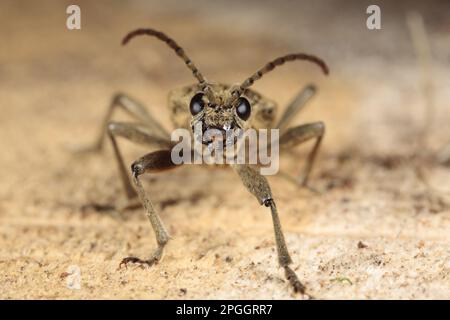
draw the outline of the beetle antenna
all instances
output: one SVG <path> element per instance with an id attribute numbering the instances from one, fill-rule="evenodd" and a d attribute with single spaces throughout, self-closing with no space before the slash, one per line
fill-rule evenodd
<path id="1" fill-rule="evenodd" d="M 261 78 L 264 74 L 268 73 L 277 67 L 282 65 L 287 62 L 298 60 L 305 60 L 314 63 L 319 66 L 322 70 L 324 74 L 328 75 L 329 71 L 327 64 L 321 59 L 315 56 L 303 53 L 295 53 L 279 57 L 269 62 L 255 73 L 244 81 L 232 94 L 238 97 L 249 87 L 257 80 Z"/>
<path id="2" fill-rule="evenodd" d="M 124 37 L 122 41 L 122 45 L 126 45 L 133 37 L 144 35 L 153 36 L 162 41 L 166 43 L 169 47 L 173 49 L 178 56 L 184 61 L 187 66 L 192 72 L 199 82 L 203 90 L 204 89 L 209 88 L 206 80 L 191 60 L 186 54 L 183 48 L 178 45 L 175 40 L 174 40 L 162 32 L 152 29 L 137 29 L 130 32 Z"/>

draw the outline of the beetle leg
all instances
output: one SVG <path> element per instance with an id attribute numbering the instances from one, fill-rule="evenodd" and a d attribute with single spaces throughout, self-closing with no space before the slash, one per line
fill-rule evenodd
<path id="1" fill-rule="evenodd" d="M 438 159 L 439 163 L 446 166 L 450 165 L 450 144 L 448 145 L 446 145 L 438 154 Z"/>
<path id="2" fill-rule="evenodd" d="M 307 141 L 313 138 L 317 139 L 312 149 L 308 155 L 303 173 L 301 175 L 298 179 L 300 186 L 307 186 L 310 173 L 312 169 L 318 151 L 323 137 L 325 132 L 325 126 L 323 122 L 317 122 L 298 126 L 287 129 L 281 136 L 279 142 L 280 148 L 285 149 L 291 148 L 297 145 Z"/>
<path id="3" fill-rule="evenodd" d="M 158 136 L 153 135 L 150 129 L 146 125 L 141 124 L 122 122 L 110 122 L 107 127 L 107 132 L 112 144 L 114 153 L 118 167 L 119 173 L 125 193 L 128 201 L 123 205 L 117 207 L 113 205 L 107 205 L 94 203 L 85 205 L 84 208 L 93 208 L 97 211 L 109 211 L 113 210 L 115 213 L 130 209 L 141 207 L 141 203 L 137 199 L 137 194 L 130 180 L 130 178 L 117 142 L 117 137 L 122 137 L 132 142 L 140 144 L 146 144 L 152 146 L 156 146 L 164 148 L 170 148 L 171 142 Z"/>
<path id="4" fill-rule="evenodd" d="M 107 129 L 108 135 L 111 140 L 114 152 L 118 165 L 119 173 L 128 199 L 132 199 L 137 196 L 136 192 L 132 186 L 128 174 L 128 170 L 127 170 L 121 153 L 118 146 L 116 139 L 117 136 L 123 137 L 130 141 L 141 144 L 156 145 L 162 147 L 170 147 L 170 143 L 168 140 L 152 135 L 151 131 L 146 126 L 132 123 L 118 122 L 109 122 Z"/>
<path id="5" fill-rule="evenodd" d="M 153 135 L 168 139 L 169 134 L 148 112 L 144 106 L 135 100 L 124 94 L 119 93 L 114 95 L 111 101 L 107 112 L 102 123 L 100 132 L 93 144 L 86 147 L 77 148 L 76 153 L 94 152 L 99 151 L 103 148 L 104 137 L 107 132 L 108 125 L 116 108 L 118 107 L 122 109 L 145 125 Z"/>
<path id="6" fill-rule="evenodd" d="M 270 207 L 274 229 L 279 264 L 284 269 L 286 278 L 289 282 L 295 292 L 305 294 L 305 287 L 299 280 L 296 274 L 289 266 L 289 264 L 293 263 L 287 248 L 280 221 L 275 203 L 271 193 L 270 187 L 266 178 L 258 173 L 256 170 L 247 165 L 234 165 L 233 167 L 240 177 L 245 187 L 256 197 L 260 204 Z"/>
<path id="7" fill-rule="evenodd" d="M 289 103 L 279 121 L 275 127 L 276 128 L 280 129 L 280 131 L 284 131 L 289 123 L 295 116 L 299 112 L 304 108 L 307 103 L 315 94 L 317 89 L 313 84 L 310 84 L 303 89 L 303 90 L 299 92 L 295 98 Z"/>
<path id="8" fill-rule="evenodd" d="M 144 260 L 137 257 L 127 257 L 122 260 L 119 266 L 126 265 L 129 263 L 135 263 L 146 264 L 150 266 L 160 261 L 162 257 L 164 248 L 170 238 L 159 216 L 156 212 L 151 201 L 147 195 L 143 187 L 139 178 L 142 173 L 155 173 L 175 168 L 178 166 L 171 161 L 171 150 L 162 150 L 150 153 L 142 157 L 133 163 L 131 167 L 132 171 L 132 179 L 140 199 L 143 205 L 147 216 L 155 233 L 157 244 L 157 249 L 151 254 L 149 258 Z"/>

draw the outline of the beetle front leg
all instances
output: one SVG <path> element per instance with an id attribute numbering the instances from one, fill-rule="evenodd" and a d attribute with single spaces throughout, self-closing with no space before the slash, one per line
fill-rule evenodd
<path id="1" fill-rule="evenodd" d="M 171 150 L 160 150 L 146 155 L 136 161 L 132 165 L 132 177 L 136 190 L 143 205 L 147 216 L 155 233 L 157 244 L 156 250 L 152 253 L 148 259 L 141 259 L 137 257 L 127 257 L 122 260 L 119 266 L 126 265 L 129 263 L 135 263 L 146 264 L 150 266 L 160 261 L 162 257 L 164 248 L 170 238 L 159 216 L 156 212 L 151 201 L 145 191 L 139 178 L 144 173 L 152 173 L 159 172 L 175 168 L 178 166 L 171 161 Z"/>
<path id="2" fill-rule="evenodd" d="M 293 262 L 288 251 L 274 199 L 273 198 L 271 192 L 270 187 L 266 178 L 258 173 L 256 170 L 247 165 L 234 165 L 233 168 L 237 172 L 246 188 L 256 197 L 260 204 L 270 207 L 274 229 L 277 250 L 279 265 L 284 268 L 286 278 L 295 291 L 305 295 L 305 288 L 298 278 L 294 271 L 288 266 Z"/>

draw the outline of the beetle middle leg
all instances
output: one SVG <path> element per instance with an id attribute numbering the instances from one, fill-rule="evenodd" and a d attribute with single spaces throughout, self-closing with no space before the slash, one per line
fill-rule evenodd
<path id="1" fill-rule="evenodd" d="M 279 144 L 281 149 L 288 149 L 314 138 L 316 140 L 314 145 L 307 157 L 305 167 L 302 174 L 297 180 L 299 184 L 303 186 L 307 186 L 310 173 L 314 164 L 315 159 L 325 132 L 325 126 L 323 122 L 313 122 L 315 123 L 306 124 L 295 127 L 290 128 L 285 131 L 281 136 L 279 140 Z"/>
<path id="2" fill-rule="evenodd" d="M 112 98 L 106 114 L 104 117 L 99 134 L 93 144 L 76 150 L 79 153 L 100 151 L 102 149 L 104 142 L 104 138 L 107 132 L 108 126 L 115 110 L 119 108 L 123 110 L 132 116 L 148 128 L 148 131 L 153 135 L 161 137 L 169 137 L 169 134 L 159 123 L 146 109 L 142 104 L 125 94 L 117 93 Z"/>
<path id="3" fill-rule="evenodd" d="M 295 97 L 289 104 L 286 108 L 279 121 L 275 127 L 279 129 L 283 132 L 287 127 L 287 126 L 301 110 L 305 107 L 307 103 L 315 94 L 317 90 L 313 84 L 309 84 L 301 91 Z"/>
<path id="4" fill-rule="evenodd" d="M 125 138 L 130 141 L 140 144 L 155 145 L 166 148 L 170 147 L 170 141 L 161 137 L 153 135 L 147 126 L 133 123 L 119 122 L 110 122 L 107 128 L 108 136 L 110 137 L 117 162 L 119 171 L 126 195 L 129 200 L 134 198 L 137 196 L 136 192 L 131 184 L 125 164 L 117 143 L 116 138 L 118 136 Z"/>
<path id="5" fill-rule="evenodd" d="M 119 172 L 128 200 L 136 198 L 137 194 L 130 182 L 123 158 L 117 144 L 115 136 L 120 136 L 125 138 L 130 141 L 140 144 L 155 145 L 166 147 L 170 146 L 169 134 L 153 117 L 142 104 L 131 98 L 127 94 L 117 93 L 112 98 L 106 114 L 102 123 L 99 135 L 92 145 L 80 148 L 75 152 L 79 153 L 96 152 L 101 150 L 104 144 L 104 138 L 107 134 L 110 138 L 118 165 Z M 140 122 L 138 123 L 112 122 L 111 119 L 114 112 L 117 108 L 121 108 Z"/>
<path id="6" fill-rule="evenodd" d="M 129 257 L 125 258 L 121 261 L 120 266 L 130 263 L 135 263 L 146 264 L 150 266 L 160 261 L 162 257 L 164 248 L 170 238 L 159 216 L 156 212 L 151 201 L 145 191 L 139 178 L 143 173 L 154 173 L 176 168 L 178 166 L 171 161 L 171 150 L 160 150 L 146 155 L 134 162 L 131 167 L 132 171 L 132 178 L 138 194 L 146 212 L 146 214 L 150 222 L 155 233 L 157 244 L 156 250 L 152 253 L 148 259 L 141 259 L 137 257 Z"/>
<path id="7" fill-rule="evenodd" d="M 247 165 L 234 165 L 233 168 L 237 172 L 246 188 L 256 197 L 260 204 L 270 207 L 274 229 L 279 265 L 284 268 L 286 278 L 289 282 L 295 292 L 305 294 L 305 288 L 298 278 L 294 271 L 288 266 L 293 262 L 287 248 L 280 221 L 275 203 L 271 193 L 270 187 L 266 178 L 258 173 L 256 170 Z"/>
<path id="8" fill-rule="evenodd" d="M 437 157 L 439 163 L 445 166 L 449 166 L 450 164 L 450 144 L 448 144 L 439 152 Z"/>
<path id="9" fill-rule="evenodd" d="M 153 134 L 150 128 L 146 125 L 137 123 L 121 122 L 109 122 L 107 128 L 107 134 L 111 141 L 119 172 L 123 187 L 128 200 L 126 204 L 117 208 L 113 205 L 112 208 L 116 209 L 120 212 L 123 210 L 140 206 L 140 202 L 136 200 L 137 194 L 130 180 L 126 166 L 117 142 L 117 137 L 122 137 L 129 141 L 139 144 L 143 144 L 151 146 L 155 146 L 165 148 L 170 148 L 171 144 L 169 140 Z M 106 208 L 110 210 L 112 206 L 98 205 L 96 203 L 96 207 L 103 211 Z"/>

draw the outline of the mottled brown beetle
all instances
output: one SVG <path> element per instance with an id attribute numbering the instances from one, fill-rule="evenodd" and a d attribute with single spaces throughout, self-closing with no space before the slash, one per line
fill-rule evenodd
<path id="1" fill-rule="evenodd" d="M 311 85 L 302 90 L 288 106 L 279 121 L 275 122 L 276 104 L 248 88 L 257 80 L 270 71 L 288 61 L 306 60 L 319 65 L 324 73 L 328 75 L 328 67 L 322 60 L 314 56 L 301 53 L 290 54 L 271 61 L 239 85 L 214 84 L 206 80 L 182 48 L 172 39 L 163 33 L 152 29 L 138 29 L 129 33 L 123 40 L 122 44 L 127 44 L 132 38 L 142 35 L 152 36 L 166 43 L 186 64 L 198 81 L 198 83 L 171 91 L 169 95 L 169 106 L 175 127 L 192 128 L 197 121 L 201 121 L 205 127 L 223 130 L 235 130 L 235 128 L 280 128 L 279 148 L 289 148 L 311 139 L 315 138 L 316 142 L 308 156 L 303 176 L 296 180 L 302 185 L 306 185 L 312 166 L 326 128 L 322 122 L 313 123 L 287 128 L 288 123 L 315 93 L 315 88 Z M 170 135 L 147 111 L 142 105 L 124 94 L 117 94 L 113 98 L 102 126 L 101 133 L 95 144 L 85 150 L 96 151 L 102 148 L 105 132 L 110 137 L 117 161 L 122 182 L 129 200 L 140 198 L 155 233 L 158 246 L 146 261 L 136 257 L 125 257 L 120 264 L 135 263 L 146 264 L 150 266 L 156 263 L 162 258 L 163 250 L 170 238 L 160 218 L 156 212 L 140 181 L 140 174 L 159 172 L 177 167 L 171 160 L 171 149 L 174 144 L 170 139 Z M 248 164 L 236 164 L 231 167 L 237 172 L 246 188 L 255 196 L 260 203 L 271 209 L 279 264 L 284 268 L 286 277 L 296 292 L 304 293 L 305 289 L 293 270 L 289 266 L 292 261 L 287 249 L 276 207 L 267 179 Z M 136 143 L 158 146 L 161 150 L 150 153 L 135 161 L 131 166 L 132 174 L 130 179 L 115 138 L 122 137 Z M 137 119 L 139 123 L 111 122 L 110 119 L 114 110 L 118 105 Z"/>

